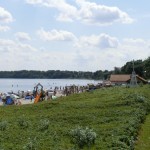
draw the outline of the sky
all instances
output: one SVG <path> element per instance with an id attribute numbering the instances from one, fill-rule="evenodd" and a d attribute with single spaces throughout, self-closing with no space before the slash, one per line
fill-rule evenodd
<path id="1" fill-rule="evenodd" d="M 118 0 L 0 0 L 0 71 L 29 70 L 39 70 L 43 71 L 52 70 L 88 71 L 107 70 L 112 70 L 116 67 L 122 67 L 126 62 L 139 59 L 146 60 L 150 55 L 150 8 L 149 10 L 150 0 L 139 1 L 135 0 L 128 0 L 124 1 Z"/>

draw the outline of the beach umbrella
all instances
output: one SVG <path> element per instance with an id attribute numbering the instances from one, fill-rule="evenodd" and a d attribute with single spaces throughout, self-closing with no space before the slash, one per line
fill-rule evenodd
<path id="1" fill-rule="evenodd" d="M 15 95 L 16 94 L 12 94 L 9 96 L 13 99 L 19 99 L 19 96 Z"/>
<path id="2" fill-rule="evenodd" d="M 52 98 L 53 100 L 57 99 L 57 97 L 53 95 L 52 94 Z"/>

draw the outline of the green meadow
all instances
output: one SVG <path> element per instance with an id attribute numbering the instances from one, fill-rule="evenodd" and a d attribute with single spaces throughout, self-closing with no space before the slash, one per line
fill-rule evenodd
<path id="1" fill-rule="evenodd" d="M 16 106 L 12 106 L 0 107 L 0 150 L 71 150 L 81 150 L 79 149 L 88 150 L 131 150 L 135 149 L 135 145 L 137 141 L 141 126 L 144 122 L 146 117 L 149 113 L 150 109 L 150 85 L 134 88 L 116 87 L 108 88 L 104 88 L 92 91 L 79 94 L 74 94 L 70 96 L 66 97 L 62 97 L 56 100 L 50 101 L 44 101 L 37 104 L 30 105 Z M 95 140 L 90 144 L 90 133 L 95 133 L 96 135 Z M 76 134 L 75 136 L 70 133 L 75 129 L 80 129 L 81 134 Z M 84 134 L 87 127 L 92 132 Z"/>

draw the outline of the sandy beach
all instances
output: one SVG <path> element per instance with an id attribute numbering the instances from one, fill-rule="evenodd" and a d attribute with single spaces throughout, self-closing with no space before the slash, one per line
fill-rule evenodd
<path id="1" fill-rule="evenodd" d="M 33 104 L 34 102 L 34 100 L 30 101 L 32 100 L 27 100 L 23 98 L 21 99 L 16 100 L 21 102 L 21 105 L 29 104 Z M 0 106 L 3 106 L 3 102 L 0 102 Z"/>
<path id="2" fill-rule="evenodd" d="M 30 99 L 21 98 L 19 99 L 18 99 L 15 101 L 19 104 L 13 104 L 16 105 L 20 105 L 33 104 L 35 99 L 34 99 L 31 101 Z M 66 96 L 64 95 L 60 92 L 57 92 L 55 98 L 53 98 L 56 99 L 62 96 Z M 0 102 L 0 106 L 3 106 L 3 102 L 1 100 Z M 22 102 L 20 104 L 17 102 Z M 52 99 L 52 100 L 53 100 L 53 99 Z"/>

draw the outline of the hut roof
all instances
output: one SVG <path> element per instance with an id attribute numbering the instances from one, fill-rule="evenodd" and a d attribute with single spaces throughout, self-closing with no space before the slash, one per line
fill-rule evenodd
<path id="1" fill-rule="evenodd" d="M 115 75 L 116 74 L 110 76 L 110 81 L 113 82 L 126 82 L 130 80 L 131 79 L 131 75 L 129 74 L 121 74 Z M 138 75 L 136 75 L 137 79 L 145 83 L 149 82 L 148 81 Z"/>
<path id="2" fill-rule="evenodd" d="M 148 81 L 141 77 L 137 75 L 136 77 L 140 80 L 144 82 L 144 83 L 148 83 Z"/>
<path id="3" fill-rule="evenodd" d="M 126 82 L 131 79 L 131 76 L 128 74 L 120 74 L 118 75 L 111 75 L 110 77 L 110 81 L 113 82 Z"/>

